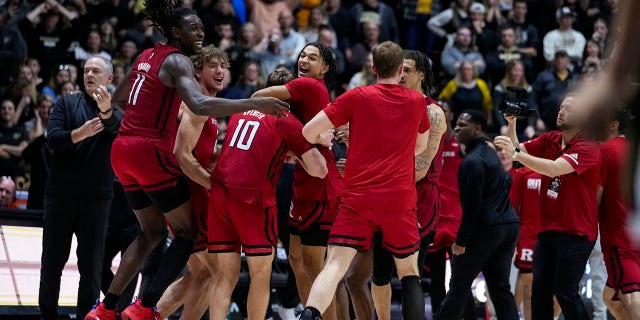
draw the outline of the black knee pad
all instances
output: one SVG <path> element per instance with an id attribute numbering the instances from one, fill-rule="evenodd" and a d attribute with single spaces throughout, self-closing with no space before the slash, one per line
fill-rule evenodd
<path id="1" fill-rule="evenodd" d="M 375 233 L 373 239 L 373 272 L 372 281 L 375 285 L 379 286 L 383 286 L 390 283 L 393 273 L 394 262 L 393 255 L 387 249 L 383 248 L 382 243 L 382 238 L 380 233 Z"/>
<path id="2" fill-rule="evenodd" d="M 148 195 L 141 189 L 137 189 L 139 190 L 129 191 L 125 192 L 126 197 L 130 205 L 131 209 L 136 210 L 140 210 L 148 207 L 153 204 Z"/>

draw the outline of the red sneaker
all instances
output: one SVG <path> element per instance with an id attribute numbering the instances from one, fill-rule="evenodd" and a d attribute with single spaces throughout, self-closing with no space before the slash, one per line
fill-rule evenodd
<path id="1" fill-rule="evenodd" d="M 99 300 L 97 300 L 91 311 L 85 316 L 84 320 L 116 320 L 116 311 L 114 310 L 110 310 L 106 309 L 103 302 L 99 302 Z"/>
<path id="2" fill-rule="evenodd" d="M 162 320 L 159 313 L 156 310 L 156 308 L 146 308 L 141 305 L 141 300 L 139 299 L 132 304 L 127 307 L 121 314 L 121 320 Z"/>

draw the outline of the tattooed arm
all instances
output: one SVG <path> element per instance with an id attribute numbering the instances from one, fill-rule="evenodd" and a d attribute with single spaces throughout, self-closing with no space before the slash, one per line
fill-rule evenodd
<path id="1" fill-rule="evenodd" d="M 443 109 L 442 108 L 434 104 L 427 105 L 430 123 L 429 138 L 426 150 L 415 157 L 415 161 L 416 181 L 423 179 L 426 175 L 433 159 L 438 151 L 442 135 L 446 132 L 446 121 Z"/>

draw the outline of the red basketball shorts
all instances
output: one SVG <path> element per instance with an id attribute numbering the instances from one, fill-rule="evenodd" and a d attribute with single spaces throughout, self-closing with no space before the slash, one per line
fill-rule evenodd
<path id="1" fill-rule="evenodd" d="M 374 231 L 381 231 L 382 237 L 383 247 L 390 251 L 393 255 L 399 258 L 404 258 L 419 250 L 420 240 L 417 227 L 416 209 L 404 210 L 378 210 L 360 207 L 354 207 L 341 200 L 338 206 L 338 213 L 329 237 L 328 245 L 344 246 L 353 248 L 359 251 L 367 251 L 371 246 L 371 239 Z"/>
<path id="2" fill-rule="evenodd" d="M 122 184 L 125 192 L 133 191 L 141 189 L 146 192 L 152 192 L 172 187 L 176 185 L 179 177 L 183 175 L 173 154 L 167 151 L 167 142 L 156 139 L 134 136 L 126 136 L 118 135 L 112 144 L 111 157 L 112 166 L 115 173 Z"/>
<path id="3" fill-rule="evenodd" d="M 640 292 L 640 250 L 625 249 L 616 247 L 612 247 L 604 249 L 603 247 L 603 251 L 608 277 L 606 285 L 614 289 L 615 293 L 611 300 L 619 300 L 618 293 L 626 294 L 636 292 Z"/>
<path id="4" fill-rule="evenodd" d="M 306 200 L 293 198 L 292 203 L 292 207 L 289 220 L 290 226 L 296 229 L 303 230 L 307 229 L 314 225 L 321 230 L 330 230 L 336 215 L 337 210 L 338 198 L 326 200 Z"/>
<path id="5" fill-rule="evenodd" d="M 439 198 L 439 190 L 436 184 L 426 183 L 419 183 L 416 185 L 417 193 L 417 214 L 419 235 L 422 238 L 432 232 L 435 228 L 438 220 Z"/>
<path id="6" fill-rule="evenodd" d="M 437 226 L 433 245 L 429 247 L 428 252 L 434 252 L 450 248 L 456 240 L 458 227 L 459 229 L 460 220 L 440 215 Z"/>
<path id="7" fill-rule="evenodd" d="M 265 208 L 241 201 L 229 193 L 222 183 L 212 180 L 212 188 L 210 194 L 208 221 L 208 250 L 213 253 L 238 252 L 242 251 L 248 256 L 272 255 L 273 248 L 277 246 L 277 206 L 273 206 Z"/>
<path id="8" fill-rule="evenodd" d="M 209 192 L 207 189 L 195 182 L 188 180 L 193 208 L 194 218 L 198 226 L 199 234 L 196 240 L 194 250 L 199 251 L 207 249 L 207 222 L 208 216 L 209 196 Z"/>

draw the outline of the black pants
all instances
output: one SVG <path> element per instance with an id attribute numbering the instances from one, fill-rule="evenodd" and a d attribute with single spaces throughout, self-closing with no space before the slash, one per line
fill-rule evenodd
<path id="1" fill-rule="evenodd" d="M 497 318 L 501 320 L 507 320 L 518 319 L 518 313 L 513 296 L 510 290 L 509 277 L 512 259 L 519 234 L 519 224 L 513 223 L 479 228 L 471 243 L 467 246 L 464 254 L 452 256 L 452 275 L 450 283 L 450 289 L 441 306 L 436 319 L 451 320 L 460 318 L 466 301 L 469 297 L 469 290 L 475 277 L 482 271 L 486 281 L 490 296 L 495 307 Z"/>
<path id="2" fill-rule="evenodd" d="M 446 295 L 446 290 L 445 285 L 447 252 L 451 257 L 451 250 L 450 249 L 443 249 L 426 255 L 426 262 L 429 266 L 431 282 L 429 288 L 429 294 L 431 299 L 432 313 L 434 317 L 439 310 L 440 306 Z M 463 308 L 463 312 L 462 319 L 469 320 L 475 320 L 478 318 L 475 314 L 475 305 L 473 299 L 466 299 L 466 302 Z M 469 288 L 468 296 L 471 296 L 471 288 Z"/>
<path id="3" fill-rule="evenodd" d="M 112 261 L 118 253 L 124 253 L 129 246 L 141 232 L 139 223 L 126 198 L 121 184 L 114 181 L 114 197 L 112 201 L 105 243 L 105 254 L 104 258 L 101 285 L 101 291 L 106 294 L 110 285 L 114 278 L 114 275 L 111 269 Z M 121 311 L 125 309 L 132 301 L 137 283 L 138 277 L 134 277 L 122 294 L 118 301 L 116 310 Z"/>
<path id="4" fill-rule="evenodd" d="M 548 232 L 539 233 L 533 259 L 532 311 L 532 318 L 538 320 L 553 319 L 553 295 L 555 294 L 566 320 L 589 319 L 588 313 L 579 293 L 579 284 L 584 273 L 587 262 L 596 241 L 588 241 L 587 237 L 557 232 Z"/>
<path id="5" fill-rule="evenodd" d="M 39 295 L 39 303 L 42 319 L 58 319 L 58 303 L 62 271 L 69 257 L 72 239 L 74 233 L 77 239 L 77 249 L 78 267 L 80 278 L 78 289 L 77 318 L 82 320 L 99 297 L 106 233 L 111 200 L 83 200 L 46 196 L 44 204 L 44 216 L 43 239 Z"/>

